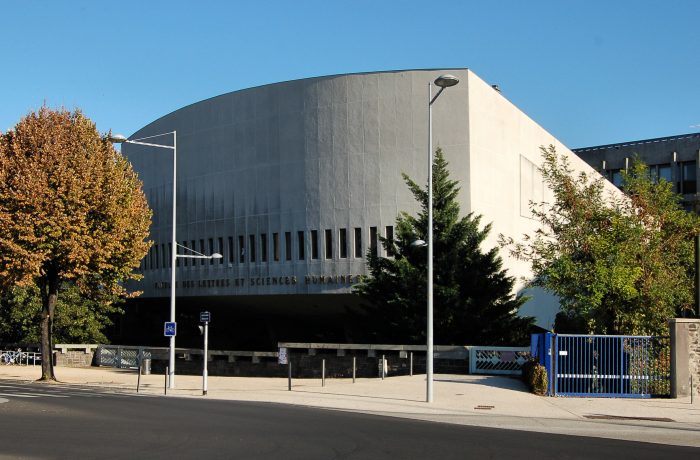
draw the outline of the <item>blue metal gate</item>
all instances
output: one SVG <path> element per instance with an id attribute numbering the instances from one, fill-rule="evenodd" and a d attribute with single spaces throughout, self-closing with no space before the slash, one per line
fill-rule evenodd
<path id="1" fill-rule="evenodd" d="M 549 383 L 548 394 L 554 396 L 618 397 L 645 398 L 656 396 L 670 396 L 670 337 L 644 336 L 605 336 L 558 334 L 546 333 L 533 338 L 532 351 L 540 357 L 540 363 L 546 366 Z"/>

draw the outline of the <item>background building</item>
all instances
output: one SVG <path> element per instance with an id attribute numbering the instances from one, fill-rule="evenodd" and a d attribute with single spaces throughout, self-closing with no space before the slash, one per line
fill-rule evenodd
<path id="1" fill-rule="evenodd" d="M 461 182 L 461 212 L 483 214 L 483 222 L 494 224 L 487 246 L 495 247 L 499 233 L 514 237 L 536 230 L 537 222 L 530 217 L 528 202 L 544 200 L 548 195 L 536 168 L 540 161 L 539 146 L 554 144 L 560 152 L 567 154 L 575 168 L 590 171 L 588 166 L 496 90 L 467 69 L 438 69 L 337 75 L 279 83 L 229 93 L 184 107 L 151 123 L 130 137 L 141 138 L 177 130 L 178 164 L 178 242 L 204 253 L 221 252 L 223 260 L 181 260 L 177 270 L 178 345 L 197 344 L 197 312 L 207 309 L 213 312 L 211 347 L 274 347 L 277 341 L 362 341 L 364 322 L 373 320 L 356 316 L 358 299 L 349 292 L 360 276 L 366 274 L 365 258 L 368 250 L 381 251 L 378 236 L 391 237 L 398 212 L 416 213 L 419 209 L 400 176 L 404 172 L 420 183 L 427 181 L 428 84 L 441 74 L 450 73 L 460 79 L 459 85 L 448 89 L 433 106 L 434 146 L 442 148 L 450 165 L 451 177 Z M 131 287 L 144 293 L 129 305 L 121 331 L 133 331 L 114 340 L 151 343 L 162 335 L 162 326 L 168 315 L 171 223 L 172 158 L 167 150 L 123 144 L 123 150 L 138 171 L 154 214 L 151 235 L 154 244 L 141 267 L 145 278 Z M 540 292 L 530 292 L 534 296 L 521 313 L 536 316 L 540 326 L 551 327 L 557 308 L 556 300 Z M 511 276 L 528 278 L 528 265 L 503 256 Z"/>
<path id="2" fill-rule="evenodd" d="M 637 157 L 649 166 L 652 177 L 657 179 L 662 178 L 673 183 L 676 193 L 682 194 L 685 207 L 689 210 L 698 211 L 698 168 L 700 164 L 700 133 L 689 134 L 613 144 L 573 149 L 576 154 L 592 167 L 604 174 L 613 184 L 619 187 L 622 183 L 622 176 L 621 171 L 626 170 L 632 163 L 633 159 Z"/>

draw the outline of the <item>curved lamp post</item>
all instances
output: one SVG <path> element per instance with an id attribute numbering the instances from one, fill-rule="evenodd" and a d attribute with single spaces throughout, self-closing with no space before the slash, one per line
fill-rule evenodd
<path id="1" fill-rule="evenodd" d="M 176 181 L 177 175 L 177 131 L 172 131 L 142 138 L 132 139 L 128 139 L 124 136 L 119 134 L 109 136 L 108 140 L 114 143 L 124 143 L 169 149 L 173 151 L 173 174 L 172 197 L 172 238 L 171 245 L 172 249 L 171 260 L 171 269 L 170 322 L 176 322 L 175 308 L 176 294 L 176 258 L 183 258 L 210 259 L 217 259 L 222 258 L 222 255 L 217 253 L 207 256 L 177 243 L 176 236 L 176 197 L 177 185 Z M 169 372 L 168 385 L 170 389 L 175 388 L 175 336 L 171 336 L 169 346 Z M 157 144 L 149 142 L 142 142 L 145 140 L 161 137 L 168 135 L 173 135 L 173 145 L 161 144 Z M 193 254 L 177 254 L 178 247 L 182 248 Z"/>
<path id="2" fill-rule="evenodd" d="M 429 114 L 428 118 L 429 130 L 428 153 L 429 157 L 428 170 L 428 226 L 427 245 L 428 251 L 427 272 L 427 331 L 426 335 L 427 343 L 426 366 L 426 379 L 427 383 L 426 394 L 426 402 L 433 402 L 433 183 L 433 165 L 434 159 L 432 133 L 432 105 L 446 88 L 454 86 L 459 83 L 459 79 L 452 75 L 447 74 L 438 77 L 433 83 L 441 88 L 433 98 L 432 92 L 432 83 L 428 84 L 429 91 L 428 104 L 428 110 Z"/>

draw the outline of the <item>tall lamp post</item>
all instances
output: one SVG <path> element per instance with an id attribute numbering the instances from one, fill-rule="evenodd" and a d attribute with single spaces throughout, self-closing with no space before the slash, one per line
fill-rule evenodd
<path id="1" fill-rule="evenodd" d="M 427 246 L 428 250 L 427 261 L 427 338 L 426 375 L 427 386 L 426 391 L 426 402 L 431 403 L 433 400 L 433 165 L 434 159 L 432 133 L 432 105 L 446 88 L 459 84 L 459 79 L 452 75 L 447 74 L 438 77 L 433 83 L 441 88 L 433 98 L 432 92 L 432 83 L 428 84 L 429 93 L 428 102 L 428 128 L 429 133 L 428 148 L 428 225 Z"/>
<path id="2" fill-rule="evenodd" d="M 128 139 L 122 135 L 112 135 L 107 139 L 114 143 L 124 143 L 169 149 L 173 151 L 173 163 L 172 202 L 172 236 L 171 247 L 172 247 L 171 264 L 170 322 L 176 322 L 175 312 L 176 292 L 176 262 L 177 258 L 205 258 L 209 259 L 218 258 L 222 258 L 221 254 L 215 253 L 209 256 L 199 253 L 194 250 L 178 244 L 176 238 L 176 221 L 177 163 L 177 131 L 172 131 L 142 138 L 132 139 Z M 169 388 L 175 388 L 175 336 L 170 336 L 169 353 Z M 142 141 L 169 135 L 173 135 L 173 145 L 162 144 L 158 144 Z M 179 246 L 195 254 L 183 254 L 177 255 Z"/>

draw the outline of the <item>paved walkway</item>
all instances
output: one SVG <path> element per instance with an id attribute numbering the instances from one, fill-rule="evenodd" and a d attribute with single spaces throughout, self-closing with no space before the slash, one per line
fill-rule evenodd
<path id="1" fill-rule="evenodd" d="M 434 403 L 425 403 L 425 375 L 358 380 L 353 384 L 351 379 L 327 379 L 324 388 L 319 379 L 298 379 L 292 381 L 292 391 L 287 391 L 287 378 L 208 377 L 208 396 L 202 396 L 202 376 L 176 376 L 176 389 L 168 391 L 168 397 L 187 397 L 291 404 L 380 415 L 468 425 L 651 442 L 700 447 L 700 397 L 691 404 L 689 399 L 549 398 L 530 394 L 519 380 L 505 377 L 465 375 L 435 375 Z M 97 387 L 117 392 L 135 393 L 138 377 L 135 371 L 106 368 L 74 368 L 56 367 L 56 376 L 63 383 Z M 0 366 L 0 380 L 32 381 L 40 377 L 40 368 L 29 366 Z M 164 395 L 164 375 L 141 376 L 140 393 Z"/>

